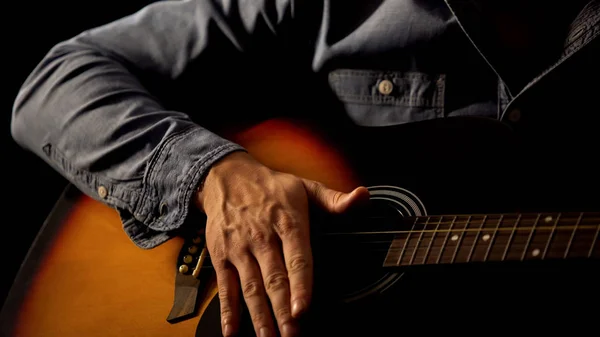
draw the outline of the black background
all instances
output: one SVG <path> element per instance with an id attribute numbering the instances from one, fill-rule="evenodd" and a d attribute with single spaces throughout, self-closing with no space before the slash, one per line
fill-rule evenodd
<path id="1" fill-rule="evenodd" d="M 4 302 L 6 295 L 22 261 L 33 239 L 67 182 L 40 159 L 21 148 L 13 141 L 10 131 L 10 125 L 13 102 L 22 83 L 35 66 L 56 43 L 69 38 L 87 29 L 104 24 L 135 12 L 152 1 L 130 0 L 126 1 L 72 2 L 13 1 L 2 4 L 2 30 L 3 34 L 1 55 L 2 59 L 2 77 L 3 86 L 1 98 L 2 124 L 1 134 L 2 138 L 2 180 L 4 185 L 2 202 L 1 241 L 0 303 Z"/>
<path id="2" fill-rule="evenodd" d="M 2 30 L 3 34 L 1 55 L 2 59 L 2 81 L 5 85 L 2 94 L 3 127 L 1 132 L 2 138 L 2 160 L 0 164 L 2 168 L 2 220 L 0 220 L 2 243 L 0 282 L 0 301 L 3 302 L 14 277 L 33 239 L 67 182 L 38 158 L 22 149 L 13 141 L 10 132 L 10 125 L 12 106 L 20 85 L 51 47 L 62 40 L 67 39 L 86 29 L 104 24 L 134 12 L 152 1 L 131 0 L 125 1 L 81 2 L 10 2 L 2 5 Z M 545 94 L 552 98 L 571 97 L 589 98 L 594 104 L 594 110 L 589 108 L 583 109 L 584 101 L 563 99 L 560 103 L 555 100 L 537 101 L 550 105 L 549 109 L 539 108 L 540 111 L 548 112 L 552 110 L 567 111 L 558 107 L 569 106 L 569 111 L 597 111 L 597 86 L 581 88 L 573 84 L 582 85 L 582 81 L 577 81 L 566 78 L 563 83 L 569 83 L 568 89 L 579 90 L 577 96 Z M 578 131 L 579 135 L 597 135 L 597 124 L 589 123 L 580 123 Z M 583 180 L 584 174 L 568 175 L 574 181 Z M 596 130 L 595 133 L 586 133 L 581 130 L 581 126 Z M 588 165 L 587 169 L 590 173 L 594 168 Z M 552 284 L 562 284 L 553 280 Z"/>

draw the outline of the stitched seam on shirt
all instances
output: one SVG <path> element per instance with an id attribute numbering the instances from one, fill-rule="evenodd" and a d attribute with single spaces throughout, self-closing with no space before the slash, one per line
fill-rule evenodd
<path id="1" fill-rule="evenodd" d="M 405 72 L 383 71 L 361 70 L 352 70 L 338 69 L 340 70 L 335 70 L 330 73 L 331 77 L 371 77 L 376 79 L 389 77 L 406 78 L 412 79 L 419 78 L 421 79 L 424 78 L 426 79 L 435 77 L 425 73 L 413 72 Z"/>
<path id="2" fill-rule="evenodd" d="M 155 168 L 164 151 L 170 149 L 170 144 L 180 137 L 182 137 L 195 129 L 195 125 L 190 125 L 190 126 L 172 134 L 165 139 L 162 144 L 151 157 L 148 163 L 148 167 L 143 182 L 143 186 L 141 196 L 137 205 L 135 205 L 134 211 L 135 217 L 140 216 L 144 217 L 144 223 L 152 214 L 152 207 L 146 205 L 155 203 L 157 200 L 156 192 L 151 183 L 154 179 L 156 175 Z M 143 213 L 147 212 L 147 214 Z"/>
<path id="3" fill-rule="evenodd" d="M 340 92 L 338 97 L 342 99 L 347 99 L 346 103 L 365 104 L 372 104 L 374 103 L 379 105 L 392 104 L 396 106 L 412 107 L 417 108 L 437 108 L 441 107 L 438 104 L 434 103 L 434 99 L 413 98 L 412 96 L 394 97 L 382 97 L 366 95 L 357 95 L 344 93 Z"/>

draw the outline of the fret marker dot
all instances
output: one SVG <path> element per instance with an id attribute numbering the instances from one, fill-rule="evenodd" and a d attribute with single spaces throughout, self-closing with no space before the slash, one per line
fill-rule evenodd
<path id="1" fill-rule="evenodd" d="M 485 234 L 482 238 L 483 241 L 488 241 L 490 239 L 490 235 L 489 234 Z"/>
<path id="2" fill-rule="evenodd" d="M 459 236 L 455 234 L 455 236 L 454 234 L 451 238 L 452 241 L 457 241 L 459 238 Z"/>
<path id="3" fill-rule="evenodd" d="M 532 256 L 536 257 L 537 256 L 540 254 L 540 250 L 538 249 L 534 249 L 532 252 Z"/>
<path id="4" fill-rule="evenodd" d="M 553 216 L 548 216 L 543 220 L 547 223 L 551 222 L 553 218 L 551 217 Z"/>

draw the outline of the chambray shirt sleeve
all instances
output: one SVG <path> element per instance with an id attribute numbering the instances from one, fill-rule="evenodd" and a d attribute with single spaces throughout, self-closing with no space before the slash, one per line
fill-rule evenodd
<path id="1" fill-rule="evenodd" d="M 221 44 L 211 42 L 229 40 L 234 47 L 230 50 L 243 53 L 254 39 L 256 27 L 270 27 L 260 30 L 264 41 L 276 35 L 278 27 L 293 16 L 292 1 L 224 1 L 166 1 L 154 3 L 129 16 L 103 26 L 86 31 L 53 47 L 24 82 L 13 106 L 12 135 L 20 145 L 41 157 L 86 194 L 118 210 L 126 233 L 137 246 L 144 248 L 152 248 L 168 240 L 186 219 L 194 192 L 211 165 L 227 154 L 244 149 L 193 122 L 185 112 L 167 110 L 144 83 L 140 74 L 153 76 L 164 81 L 174 81 L 185 73 L 189 65 L 206 53 L 219 54 Z M 217 113 L 205 105 L 205 111 L 194 112 L 201 115 Z"/>

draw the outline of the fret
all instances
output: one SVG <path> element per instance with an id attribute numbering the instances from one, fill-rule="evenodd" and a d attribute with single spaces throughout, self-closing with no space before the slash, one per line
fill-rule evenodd
<path id="1" fill-rule="evenodd" d="M 572 232 L 563 255 L 563 258 L 568 258 L 568 255 L 573 244 L 574 239 L 577 233 L 578 228 L 581 222 L 583 215 L 583 211 L 579 216 L 575 225 Z"/>
<path id="2" fill-rule="evenodd" d="M 551 258 L 562 258 L 563 253 L 566 246 L 566 241 L 565 233 L 570 236 L 568 232 L 565 231 L 562 221 L 566 225 L 568 225 L 568 214 L 564 218 L 562 213 L 558 213 L 550 229 L 550 235 L 546 243 L 546 247 L 544 247 L 544 251 L 542 254 L 542 259 Z"/>
<path id="3" fill-rule="evenodd" d="M 487 219 L 487 215 L 485 215 L 482 220 L 481 225 L 480 225 L 472 244 L 466 262 L 471 262 L 472 257 L 479 242 L 479 239 L 483 230 L 485 226 L 485 223 Z"/>
<path id="4" fill-rule="evenodd" d="M 384 266 L 395 266 L 502 261 L 541 259 L 590 258 L 597 257 L 600 252 L 598 245 L 600 234 L 599 213 L 544 213 L 522 214 L 428 216 L 406 218 L 406 222 L 412 222 L 411 230 L 406 230 L 407 226 L 395 233 L 391 231 L 394 237 L 385 256 Z"/>
<path id="5" fill-rule="evenodd" d="M 446 245 L 447 247 L 448 240 L 451 234 L 457 219 L 457 216 L 454 216 L 454 217 L 447 232 L 443 243 L 440 249 L 440 250 L 436 263 L 439 264 L 445 251 Z"/>
<path id="6" fill-rule="evenodd" d="M 531 244 L 535 231 L 540 219 L 541 215 L 542 214 L 538 213 L 536 218 L 531 229 L 529 236 L 528 236 L 526 244 L 522 252 L 521 257 L 521 262 L 525 259 L 527 252 Z"/>
<path id="7" fill-rule="evenodd" d="M 520 218 L 518 214 L 505 214 L 503 218 L 491 248 L 491 250 L 488 258 L 492 261 L 505 261 L 507 257 L 505 253 L 507 254 L 511 251 L 506 249 L 508 248 L 515 247 L 513 243 L 513 239 L 516 231 L 515 226 L 520 224 L 516 221 Z"/>
<path id="8" fill-rule="evenodd" d="M 408 253 L 402 264 L 419 265 L 428 263 L 428 258 L 430 264 L 435 262 L 430 259 L 433 255 L 437 247 L 440 242 L 439 237 L 437 234 L 444 231 L 442 228 L 442 217 L 429 216 L 426 224 L 427 228 L 424 228 L 424 232 L 418 237 L 414 235 L 410 243 L 409 247 L 414 250 L 414 257 L 409 258 Z"/>
<path id="9" fill-rule="evenodd" d="M 464 239 L 464 237 L 468 235 L 468 227 L 471 220 L 471 216 L 469 216 L 466 221 L 463 232 L 461 233 L 455 234 L 451 239 L 455 237 L 455 235 L 458 235 L 458 241 L 457 239 L 456 247 L 453 254 L 452 259 L 449 263 L 454 263 L 456 259 L 458 253 L 461 247 L 462 242 Z"/>
<path id="10" fill-rule="evenodd" d="M 551 248 L 552 250 L 556 250 L 556 257 L 565 258 L 564 254 L 567 250 L 568 242 L 571 238 L 573 236 L 573 240 L 568 248 L 568 253 L 567 258 L 588 258 L 588 254 L 598 226 L 594 226 L 590 221 L 586 221 L 587 214 L 584 214 L 576 230 L 573 235 L 571 235 L 573 232 L 568 226 L 564 231 L 566 237 L 564 241 L 568 241 L 563 249 L 562 245 L 553 244 Z"/>
<path id="11" fill-rule="evenodd" d="M 484 258 L 484 261 L 487 261 L 489 257 L 493 247 L 501 225 L 504 215 L 501 215 L 499 218 L 498 222 L 491 239 L 490 240 L 486 254 Z"/>
<path id="12" fill-rule="evenodd" d="M 556 219 L 556 214 L 548 213 L 541 213 L 539 218 L 539 222 L 534 231 L 528 250 L 525 251 L 523 255 L 525 260 L 536 259 L 543 259 L 543 253 L 546 248 L 554 235 L 552 233 L 553 224 Z"/>
<path id="13" fill-rule="evenodd" d="M 594 237 L 591 244 L 588 254 L 588 258 L 591 258 L 593 254 L 595 246 L 599 236 L 600 236 L 600 223 L 597 224 L 597 228 L 595 232 Z"/>
<path id="14" fill-rule="evenodd" d="M 418 238 L 411 258 L 408 264 L 411 265 L 412 265 L 418 252 L 419 247 L 421 242 L 422 242 L 423 235 L 426 229 L 430 219 L 431 218 L 427 217 L 426 221 L 420 233 Z"/>
<path id="15" fill-rule="evenodd" d="M 503 253 L 502 256 L 501 260 L 503 261 L 505 260 L 507 256 L 516 231 L 519 223 L 521 219 L 522 215 L 520 214 L 519 214 L 511 231 Z"/>
<path id="16" fill-rule="evenodd" d="M 471 244 L 473 248 L 474 247 L 472 255 L 470 258 L 469 262 L 484 262 L 484 259 L 490 244 L 493 233 L 496 229 L 497 224 L 497 220 L 498 215 L 487 215 L 483 216 L 475 217 L 471 220 L 476 223 L 480 221 L 482 225 L 479 231 L 473 237 L 473 241 L 470 241 L 470 237 L 464 238 L 466 239 L 463 245 L 467 245 Z"/>
<path id="17" fill-rule="evenodd" d="M 422 264 L 426 264 L 427 262 L 427 258 L 429 257 L 431 249 L 436 239 L 437 234 L 440 227 L 441 221 L 442 223 L 443 216 L 440 216 L 439 221 L 438 221 L 429 244 L 426 251 L 422 261 Z"/>
<path id="18" fill-rule="evenodd" d="M 525 240 L 525 236 L 521 234 L 518 227 L 524 224 L 527 225 L 527 219 L 523 220 L 523 215 L 519 214 L 511 231 L 505 246 L 504 251 L 502 254 L 502 261 L 508 260 L 512 260 L 517 259 L 517 257 L 521 256 L 521 249 L 522 245 Z"/>
<path id="19" fill-rule="evenodd" d="M 405 244 L 404 239 L 403 240 L 404 235 L 402 234 L 396 234 L 390 245 L 383 265 L 384 267 L 397 266 L 397 254 Z"/>
<path id="20" fill-rule="evenodd" d="M 449 230 L 449 235 L 444 249 L 441 254 L 441 263 L 454 263 L 459 251 L 461 246 L 461 242 L 464 236 L 469 234 L 464 230 L 468 225 L 467 221 L 468 221 L 469 216 L 460 215 L 456 217 L 456 220 L 452 224 L 452 230 Z"/>
<path id="21" fill-rule="evenodd" d="M 411 234 L 412 234 L 419 219 L 419 217 L 415 217 L 415 219 L 411 228 L 411 229 L 408 234 L 404 244 L 403 246 L 396 265 L 401 265 L 402 259 L 406 250 L 407 246 L 409 245 Z"/>

